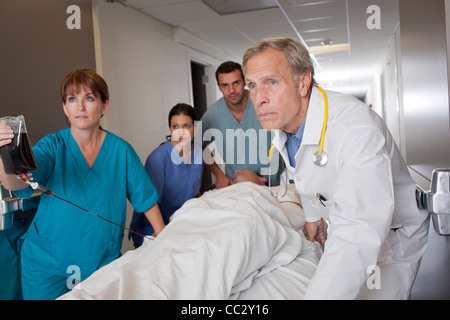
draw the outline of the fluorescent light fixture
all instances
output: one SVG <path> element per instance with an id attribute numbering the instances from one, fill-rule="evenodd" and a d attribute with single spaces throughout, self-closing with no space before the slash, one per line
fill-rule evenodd
<path id="1" fill-rule="evenodd" d="M 315 54 L 328 53 L 344 51 L 348 51 L 350 47 L 348 43 L 343 43 L 341 44 L 332 44 L 328 45 L 316 46 L 308 47 L 308 49 L 311 54 Z"/>
<path id="2" fill-rule="evenodd" d="M 206 4 L 220 15 L 231 14 L 245 12 L 278 7 L 278 6 L 275 0 L 253 0 L 249 1 L 237 0 L 202 0 L 202 2 Z"/>

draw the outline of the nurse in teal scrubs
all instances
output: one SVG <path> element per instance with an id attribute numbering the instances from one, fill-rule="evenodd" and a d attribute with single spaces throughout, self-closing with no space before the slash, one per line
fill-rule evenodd
<path id="1" fill-rule="evenodd" d="M 28 218 L 15 220 L 11 228 L 0 231 L 0 300 L 17 300 L 21 299 L 20 270 L 20 257 L 18 253 L 17 240 L 25 233 L 29 226 L 31 217 L 26 217 Z"/>
<path id="2" fill-rule="evenodd" d="M 157 202 L 158 194 L 138 156 L 129 143 L 100 127 L 100 119 L 108 110 L 109 97 L 107 85 L 103 78 L 90 69 L 81 69 L 70 72 L 65 78 L 61 86 L 63 109 L 70 123 L 70 127 L 44 137 L 32 148 L 39 168 L 32 173 L 34 180 L 57 195 L 120 225 L 125 225 L 127 198 L 136 211 L 143 214 L 154 228 L 156 236 L 162 231 L 164 225 Z M 21 271 L 23 299 L 54 299 L 70 290 L 75 280 L 84 280 L 96 270 L 119 257 L 124 230 L 78 208 L 56 198 L 43 194 L 36 214 L 26 234 L 22 237 L 21 256 Z M 16 195 L 25 198 L 31 197 L 31 187 L 16 179 L 15 175 L 6 174 L 0 160 L 0 180 L 7 189 L 14 190 Z M 6 124 L 0 122 L 0 147 L 11 142 L 12 132 Z"/>

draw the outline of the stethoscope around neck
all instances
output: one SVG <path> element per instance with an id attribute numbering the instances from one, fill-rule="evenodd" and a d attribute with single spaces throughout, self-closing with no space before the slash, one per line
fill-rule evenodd
<path id="1" fill-rule="evenodd" d="M 328 116 L 328 102 L 326 94 L 324 90 L 321 87 L 317 86 L 316 87 L 322 94 L 324 102 L 324 118 L 322 128 L 320 141 L 319 146 L 319 150 L 314 153 L 312 159 L 313 163 L 318 166 L 325 166 L 328 161 L 328 157 L 327 153 L 323 151 L 324 140 L 326 131 Z M 269 151 L 269 178 L 268 184 L 269 190 L 273 197 L 278 197 L 272 193 L 271 186 L 271 179 L 270 179 L 272 163 L 271 164 L 272 156 L 272 152 L 276 145 L 272 145 Z M 287 191 L 287 186 L 288 184 L 286 180 L 286 186 L 284 192 L 282 196 L 286 195 Z"/>
<path id="2" fill-rule="evenodd" d="M 312 160 L 315 165 L 319 166 L 323 166 L 327 164 L 328 158 L 327 153 L 323 151 L 323 147 L 326 129 L 327 125 L 328 113 L 328 103 L 326 95 L 324 91 L 321 87 L 317 86 L 316 86 L 322 94 L 324 102 L 324 117 L 321 135 L 319 147 L 319 150 L 314 153 L 313 158 Z"/>

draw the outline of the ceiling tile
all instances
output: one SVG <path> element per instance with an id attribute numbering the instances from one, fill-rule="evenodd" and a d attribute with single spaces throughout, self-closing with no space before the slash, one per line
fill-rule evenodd
<path id="1" fill-rule="evenodd" d="M 330 40 L 335 44 L 350 42 L 350 51 L 340 52 L 314 55 L 321 67 L 317 69 L 324 71 L 327 85 L 334 90 L 342 89 L 359 96 L 363 96 L 375 74 L 395 30 L 398 26 L 398 0 L 260 0 L 264 2 L 278 2 L 282 7 L 230 14 L 220 15 L 200 0 L 126 0 L 129 5 L 172 26 L 180 27 L 223 50 L 240 61 L 245 50 L 255 42 L 265 37 L 282 36 L 297 38 L 297 31 L 309 46 L 320 46 L 322 41 Z M 381 10 L 381 30 L 369 30 L 366 25 L 369 15 L 366 11 L 369 5 L 378 5 Z M 222 1 L 223 6 L 237 5 L 244 11 L 246 5 L 253 1 L 231 0 L 213 0 L 218 2 Z M 121 5 L 117 3 L 110 5 Z"/>
<path id="2" fill-rule="evenodd" d="M 153 17 L 168 23 L 172 25 L 178 26 L 178 22 L 187 21 L 205 18 L 210 17 L 218 16 L 218 14 L 211 9 L 200 1 L 192 1 L 190 2 L 186 2 L 154 7 L 147 8 L 143 8 L 143 11 Z"/>

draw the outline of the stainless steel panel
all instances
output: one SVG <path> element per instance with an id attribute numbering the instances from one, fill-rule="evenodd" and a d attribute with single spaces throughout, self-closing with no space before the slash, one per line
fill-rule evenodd
<path id="1" fill-rule="evenodd" d="M 448 60 L 447 51 L 448 45 L 446 20 L 449 21 L 449 9 L 450 1 L 444 0 L 425 1 L 421 0 L 399 0 L 401 62 L 402 102 L 401 118 L 402 128 L 401 138 L 403 152 L 413 178 L 419 186 L 425 190 L 429 190 L 433 170 L 437 168 L 450 168 L 450 127 L 449 104 Z M 412 299 L 450 299 L 450 274 L 447 269 L 450 264 L 450 236 L 443 236 L 436 233 L 431 223 L 430 225 L 427 249 L 423 257 L 421 266 L 412 291 Z"/>
<path id="2" fill-rule="evenodd" d="M 404 133 L 402 141 L 405 145 L 407 164 L 420 174 L 429 179 L 434 169 L 450 167 L 449 87 L 448 79 L 447 58 L 446 20 L 444 0 L 431 1 L 415 0 L 400 0 L 399 4 L 400 12 L 401 52 L 403 91 L 403 101 Z"/>
<path id="3" fill-rule="evenodd" d="M 13 226 L 13 222 L 15 217 L 16 216 L 24 211 L 30 211 L 36 209 L 39 203 L 40 199 L 41 191 L 34 190 L 32 195 L 30 199 L 22 199 L 17 197 L 10 191 L 6 189 L 0 183 L 0 231 L 9 229 Z"/>
<path id="4" fill-rule="evenodd" d="M 0 231 L 6 230 L 11 228 L 13 225 L 13 213 L 7 213 L 5 214 L 0 214 Z"/>
<path id="5" fill-rule="evenodd" d="M 13 212 L 21 210 L 22 206 L 22 200 L 14 196 L 10 191 L 6 189 L 0 183 L 0 231 L 8 229 L 12 227 L 13 223 Z"/>

